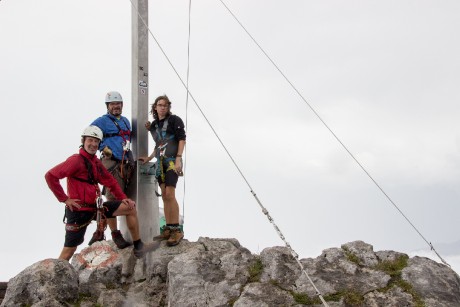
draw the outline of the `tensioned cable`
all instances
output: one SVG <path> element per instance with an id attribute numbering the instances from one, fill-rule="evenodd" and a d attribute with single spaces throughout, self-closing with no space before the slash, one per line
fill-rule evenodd
<path id="1" fill-rule="evenodd" d="M 273 219 L 270 215 L 268 211 L 262 204 L 238 165 L 221 139 L 208 119 L 188 88 L 186 84 L 181 77 L 164 50 L 161 46 L 156 38 L 141 15 L 133 0 L 129 0 L 136 11 L 139 17 L 155 42 L 160 50 L 163 54 L 171 67 L 182 84 L 187 90 L 187 92 L 214 134 L 236 168 L 249 188 L 251 193 L 272 225 L 273 225 L 279 236 L 281 238 L 300 267 L 302 272 L 307 278 L 310 283 L 315 290 L 317 295 L 318 295 L 324 306 L 329 307 L 329 306 L 318 289 L 315 285 L 303 266 L 299 259 L 298 255 L 287 241 L 281 231 L 275 223 Z"/>
<path id="2" fill-rule="evenodd" d="M 420 236 L 429 246 L 431 250 L 433 250 L 439 258 L 445 265 L 450 266 L 440 255 L 436 250 L 432 244 L 432 243 L 427 240 L 409 219 L 396 204 L 392 199 L 383 189 L 364 167 L 351 152 L 333 131 L 322 118 L 316 110 L 312 106 L 303 96 L 299 91 L 294 85 L 281 70 L 278 66 L 261 46 L 249 32 L 240 21 L 222 0 L 219 0 L 222 4 L 241 27 L 267 58 L 284 78 L 292 88 L 306 104 L 333 136 L 347 152 L 351 157 L 359 166 L 377 187 L 397 210 Z"/>
<path id="3" fill-rule="evenodd" d="M 185 127 L 187 132 L 188 124 L 188 115 L 189 93 L 189 82 L 190 60 L 190 52 L 191 30 L 191 5 L 192 1 L 189 0 L 188 21 L 188 30 L 187 53 L 187 60 L 186 83 L 186 98 Z M 184 181 L 183 188 L 182 211 L 182 219 L 185 224 L 185 212 L 186 180 L 186 176 L 187 154 L 187 145 L 184 149 L 184 156 L 183 160 L 184 162 L 183 167 Z"/>

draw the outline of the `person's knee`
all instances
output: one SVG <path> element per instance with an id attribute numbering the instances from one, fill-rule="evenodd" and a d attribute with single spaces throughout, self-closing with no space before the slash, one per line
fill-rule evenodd
<path id="1" fill-rule="evenodd" d="M 122 204 L 123 207 L 120 206 L 122 210 L 122 215 L 129 216 L 137 216 L 137 211 L 136 207 L 132 208 L 132 209 L 130 208 L 126 205 Z"/>
<path id="2" fill-rule="evenodd" d="M 127 216 L 128 215 L 137 217 L 137 212 L 136 208 L 132 208 L 134 209 L 129 209 Z"/>
<path id="3" fill-rule="evenodd" d="M 166 194 L 168 195 L 163 195 L 163 202 L 167 202 L 168 203 L 172 201 L 174 201 L 175 197 L 174 199 L 174 195 Z"/>
<path id="4" fill-rule="evenodd" d="M 71 257 L 72 257 L 75 252 L 77 248 L 78 247 L 64 247 L 60 254 L 59 259 L 65 260 L 69 261 Z"/>
<path id="5" fill-rule="evenodd" d="M 171 201 L 175 199 L 175 194 L 174 189 L 170 188 L 167 187 L 163 192 L 162 195 L 163 201 Z"/>

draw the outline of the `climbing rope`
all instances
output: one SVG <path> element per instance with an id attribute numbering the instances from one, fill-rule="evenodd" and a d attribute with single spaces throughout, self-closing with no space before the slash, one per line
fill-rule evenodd
<path id="1" fill-rule="evenodd" d="M 215 130 L 213 126 L 190 91 L 187 85 L 183 80 L 177 70 L 156 38 L 141 15 L 138 9 L 135 5 L 132 0 L 129 0 L 136 11 L 140 19 L 143 23 L 153 39 L 173 70 L 176 75 L 186 90 L 188 94 L 196 106 L 207 123 L 214 134 L 243 179 L 246 183 L 249 188 L 251 193 L 272 225 L 273 225 L 279 236 L 283 241 L 296 261 L 300 268 L 302 272 L 306 277 L 315 290 L 317 295 L 318 295 L 324 306 L 329 307 L 329 306 L 305 270 L 302 264 L 299 259 L 298 255 L 287 241 L 279 228 L 276 224 L 266 208 L 262 204 L 246 178 L 236 162 L 223 142 Z"/>
<path id="2" fill-rule="evenodd" d="M 412 227 L 419 235 L 430 247 L 444 264 L 450 267 L 450 266 L 440 255 L 436 250 L 432 244 L 432 243 L 428 241 L 402 211 L 371 175 L 351 152 L 322 118 L 319 114 L 305 98 L 289 79 L 287 77 L 278 66 L 261 46 L 249 32 L 235 15 L 223 1 L 224 0 L 219 0 L 226 9 L 230 14 L 246 33 L 266 57 L 273 65 L 297 94 L 305 103 L 316 116 L 333 136 L 336 140 L 345 150 L 358 165 L 390 202 Z"/>

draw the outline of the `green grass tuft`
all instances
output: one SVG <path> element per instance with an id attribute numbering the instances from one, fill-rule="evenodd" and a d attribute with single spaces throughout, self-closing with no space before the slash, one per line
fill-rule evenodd
<path id="1" fill-rule="evenodd" d="M 406 267 L 407 267 L 408 261 L 408 257 L 407 255 L 403 255 L 392 261 L 390 261 L 386 260 L 381 262 L 375 266 L 375 269 L 382 271 L 389 275 L 393 278 L 395 277 L 399 277 L 401 275 L 401 271 Z"/>
<path id="2" fill-rule="evenodd" d="M 344 251 L 345 255 L 350 262 L 354 263 L 359 266 L 360 266 L 360 259 L 353 253 L 345 247 L 342 247 L 343 251 Z"/>
<path id="3" fill-rule="evenodd" d="M 290 292 L 294 299 L 297 304 L 307 305 L 311 305 L 320 304 L 322 303 L 319 297 L 311 298 L 305 293 L 299 293 L 292 291 L 290 291 Z"/>
<path id="4" fill-rule="evenodd" d="M 402 280 L 401 274 L 402 270 L 408 265 L 408 261 L 409 257 L 406 255 L 402 255 L 393 261 L 386 260 L 381 262 L 374 267 L 376 269 L 386 273 L 386 274 L 390 275 L 391 278 L 388 284 L 385 288 L 379 289 L 380 292 L 385 292 L 389 291 L 392 287 L 399 287 L 405 292 L 411 295 L 414 301 L 416 307 L 425 307 L 425 303 L 420 295 L 414 290 L 412 285 L 406 281 Z"/>
<path id="5" fill-rule="evenodd" d="M 264 267 L 261 258 L 256 256 L 254 261 L 249 267 L 249 278 L 248 282 L 259 282 L 261 277 L 262 272 Z"/>
<path id="6" fill-rule="evenodd" d="M 364 302 L 364 296 L 354 291 L 351 290 L 349 291 L 344 292 L 343 296 L 344 300 L 344 303 L 347 305 L 355 306 L 359 306 L 363 304 Z"/>

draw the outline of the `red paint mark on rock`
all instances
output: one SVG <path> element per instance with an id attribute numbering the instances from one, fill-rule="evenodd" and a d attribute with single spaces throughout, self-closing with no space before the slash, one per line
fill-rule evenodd
<path id="1" fill-rule="evenodd" d="M 110 265 L 115 262 L 118 258 L 118 253 L 112 250 L 111 246 L 99 244 L 94 244 L 94 245 L 85 249 L 79 254 L 77 256 L 77 261 L 81 264 L 86 268 L 97 268 L 106 267 Z"/>
<path id="2" fill-rule="evenodd" d="M 54 264 L 53 259 L 49 258 L 48 259 L 44 259 L 41 263 L 42 266 L 48 269 L 49 268 L 54 267 Z"/>

